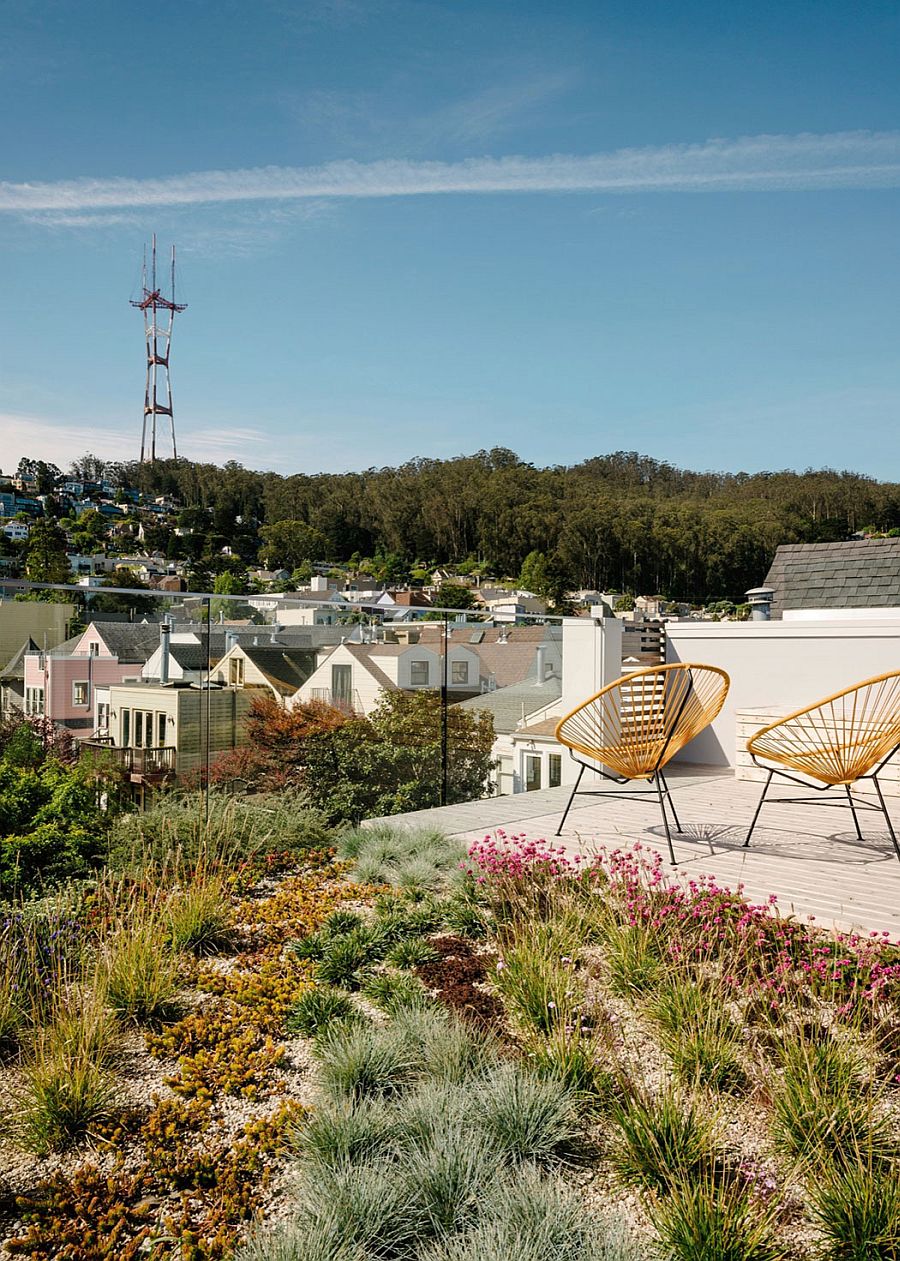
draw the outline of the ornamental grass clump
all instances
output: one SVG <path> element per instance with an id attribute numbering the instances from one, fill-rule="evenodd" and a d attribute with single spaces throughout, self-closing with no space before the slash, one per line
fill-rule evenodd
<path id="1" fill-rule="evenodd" d="M 167 946 L 165 925 L 152 913 L 137 909 L 135 920 L 130 924 L 124 920 L 115 927 L 101 947 L 98 968 L 98 979 L 107 996 L 110 1007 L 121 1019 L 142 1024 L 156 1025 L 177 1015 L 178 973 L 177 961 Z"/>
<path id="2" fill-rule="evenodd" d="M 36 1034 L 23 1069 L 23 1081 L 16 1098 L 11 1129 L 14 1136 L 23 1148 L 38 1155 L 61 1150 L 89 1135 L 111 1115 L 115 1096 L 115 1083 L 108 1069 L 113 1057 L 113 1027 L 100 998 L 84 995 L 79 1008 L 62 1014 L 56 1022 Z"/>
<path id="3" fill-rule="evenodd" d="M 497 1175 L 496 1154 L 482 1135 L 473 1132 L 466 1120 L 448 1119 L 437 1131 L 404 1150 L 399 1161 L 399 1167 L 413 1202 L 423 1213 L 425 1231 L 438 1237 L 465 1229 L 477 1216 L 481 1199 Z"/>
<path id="4" fill-rule="evenodd" d="M 81 920 L 61 901 L 47 906 L 30 907 L 10 913 L 0 921 L 0 1062 L 20 1049 L 30 1030 L 53 1019 L 64 997 L 81 978 L 83 969 L 84 932 Z"/>
<path id="5" fill-rule="evenodd" d="M 558 1080 L 538 1077 L 520 1062 L 510 1062 L 492 1070 L 478 1088 L 472 1100 L 473 1121 L 486 1135 L 493 1149 L 512 1164 L 532 1163 L 547 1164 L 573 1157 L 581 1131 L 574 1093 Z"/>
<path id="6" fill-rule="evenodd" d="M 362 1014 L 347 996 L 335 990 L 314 985 L 303 992 L 286 1016 L 285 1025 L 288 1033 L 316 1037 L 333 1025 L 364 1020 Z"/>
<path id="7" fill-rule="evenodd" d="M 395 1136 L 396 1126 L 395 1114 L 378 1097 L 352 1100 L 341 1099 L 326 1101 L 303 1117 L 291 1132 L 291 1143 L 305 1161 L 311 1164 L 337 1168 L 382 1156 L 389 1152 Z"/>
<path id="8" fill-rule="evenodd" d="M 419 1241 L 429 1234 L 425 1205 L 397 1163 L 378 1160 L 373 1162 L 345 1163 L 332 1168 L 322 1165 L 316 1166 L 313 1176 L 301 1180 L 295 1224 L 298 1239 L 310 1252 L 299 1251 L 298 1256 L 305 1260 L 314 1248 L 329 1244 L 333 1251 L 321 1253 L 324 1257 L 343 1256 L 341 1249 L 356 1249 L 359 1258 L 413 1258 Z"/>
<path id="9" fill-rule="evenodd" d="M 420 1261 L 591 1261 L 642 1261 L 642 1254 L 622 1223 L 615 1221 L 600 1227 L 585 1207 L 578 1193 L 557 1178 L 544 1176 L 536 1169 L 525 1165 L 516 1170 L 515 1176 L 497 1179 L 486 1191 L 478 1224 L 467 1233 L 442 1239 L 420 1253 Z"/>
<path id="10" fill-rule="evenodd" d="M 410 1081 L 417 1066 L 416 1058 L 411 1048 L 403 1045 L 387 1031 L 368 1026 L 345 1027 L 332 1025 L 324 1031 L 314 1046 L 314 1053 L 319 1063 L 320 1081 L 325 1094 L 333 1099 L 349 1098 L 356 1099 L 392 1095 L 403 1089 Z"/>
<path id="11" fill-rule="evenodd" d="M 829 1261 L 896 1261 L 900 1254 L 900 1171 L 896 1164 L 889 1166 L 860 1152 L 860 1160 L 839 1167 L 831 1166 L 816 1171 L 815 1177 L 810 1180 L 809 1193 L 812 1214 L 825 1240 L 824 1257 Z"/>
<path id="12" fill-rule="evenodd" d="M 666 1196 L 648 1205 L 650 1214 L 671 1261 L 781 1261 L 791 1255 L 792 1250 L 785 1237 L 785 1232 L 778 1230 L 777 1205 L 762 1205 L 738 1179 L 716 1177 L 710 1169 L 697 1176 L 677 1176 L 668 1184 Z"/>
<path id="13" fill-rule="evenodd" d="M 406 973 L 386 972 L 377 972 L 367 978 L 361 987 L 362 996 L 389 1015 L 395 1016 L 408 1009 L 426 1007 L 432 1005 L 433 1000 L 419 979 Z"/>
<path id="14" fill-rule="evenodd" d="M 227 949 L 233 942 L 233 918 L 230 894 L 223 877 L 208 873 L 196 873 L 184 886 L 176 890 L 167 900 L 164 912 L 169 942 L 174 950 L 190 952 L 198 956 L 209 956 Z"/>
<path id="15" fill-rule="evenodd" d="M 823 1040 L 809 1041 L 802 1031 L 786 1032 L 781 1054 L 781 1073 L 772 1102 L 772 1133 L 776 1144 L 788 1157 L 806 1164 L 819 1165 L 830 1162 L 847 1166 L 857 1161 L 860 1153 L 867 1153 L 876 1161 L 886 1159 L 894 1149 L 879 1093 L 865 1075 L 865 1067 L 857 1048 L 842 1043 L 830 1036 Z"/>
<path id="16" fill-rule="evenodd" d="M 404 969 L 411 969 L 436 960 L 439 956 L 436 950 L 423 938 L 412 937 L 395 943 L 385 957 L 386 962 L 397 968 Z"/>
<path id="17" fill-rule="evenodd" d="M 463 844 L 433 829 L 404 829 L 387 825 L 379 826 L 349 830 L 338 837 L 337 848 L 340 856 L 354 861 L 353 877 L 360 883 L 387 884 L 403 890 L 441 890 L 459 879 L 461 866 L 467 850 Z"/>
<path id="18" fill-rule="evenodd" d="M 408 1050 L 418 1078 L 447 1083 L 459 1083 L 480 1076 L 499 1062 L 499 1048 L 496 1039 L 486 1032 L 465 1024 L 456 1017 L 436 1006 L 406 1009 L 399 1013 L 385 1032 L 388 1041 Z"/>
<path id="19" fill-rule="evenodd" d="M 615 1129 L 610 1158 L 621 1179 L 628 1184 L 666 1194 L 677 1179 L 698 1178 L 716 1166 L 719 1160 L 714 1135 L 714 1120 L 697 1100 L 669 1088 L 655 1097 L 635 1094 L 612 1110 Z"/>
<path id="20" fill-rule="evenodd" d="M 716 985 L 702 984 L 684 978 L 670 980 L 648 1001 L 647 1010 L 660 1026 L 659 1039 L 661 1047 L 669 1056 L 676 1074 L 684 1085 L 700 1084 L 717 1091 L 737 1090 L 746 1083 L 746 1073 L 743 1063 L 743 1044 L 740 1029 L 730 1015 L 727 995 Z"/>

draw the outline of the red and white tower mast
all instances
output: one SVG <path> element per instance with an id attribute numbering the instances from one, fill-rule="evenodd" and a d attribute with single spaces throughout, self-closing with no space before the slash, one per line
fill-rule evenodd
<path id="1" fill-rule="evenodd" d="M 141 310 L 144 316 L 147 368 L 140 462 L 154 462 L 157 457 L 157 416 L 169 417 L 173 458 L 177 459 L 172 393 L 169 371 L 170 348 L 175 314 L 186 309 L 187 304 L 178 304 L 175 300 L 175 246 L 171 252 L 171 291 L 169 297 L 164 297 L 157 282 L 157 247 L 155 233 L 152 237 L 149 285 L 146 251 L 144 255 L 141 300 L 131 300 L 131 305 Z"/>

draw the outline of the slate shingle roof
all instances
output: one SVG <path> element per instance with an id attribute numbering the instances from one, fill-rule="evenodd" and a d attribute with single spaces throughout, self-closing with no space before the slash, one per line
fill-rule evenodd
<path id="1" fill-rule="evenodd" d="M 900 607 L 900 538 L 851 540 L 847 542 L 787 545 L 778 548 L 764 584 L 774 589 L 772 616 L 778 618 L 787 610 L 805 609 Z"/>

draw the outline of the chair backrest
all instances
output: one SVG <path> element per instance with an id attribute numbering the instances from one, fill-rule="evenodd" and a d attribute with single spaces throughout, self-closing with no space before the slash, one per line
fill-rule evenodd
<path id="1" fill-rule="evenodd" d="M 648 777 L 669 760 L 712 721 L 722 708 L 730 683 L 729 676 L 717 667 L 687 662 L 632 671 L 602 689 L 557 723 L 556 737 L 559 742 L 630 779 Z"/>
<path id="2" fill-rule="evenodd" d="M 870 678 L 762 728 L 748 742 L 747 748 L 754 756 L 801 771 L 828 784 L 850 784 L 874 770 L 900 746 L 900 670 Z"/>

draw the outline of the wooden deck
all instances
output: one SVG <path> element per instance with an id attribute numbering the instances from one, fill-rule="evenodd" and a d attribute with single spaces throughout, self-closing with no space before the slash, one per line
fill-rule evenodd
<path id="1" fill-rule="evenodd" d="M 701 768 L 671 769 L 668 781 L 684 832 L 674 837 L 678 873 L 687 879 L 704 872 L 732 889 L 742 882 L 747 899 L 762 902 L 775 893 L 781 913 L 814 918 L 820 927 L 852 928 L 872 932 L 885 930 L 900 941 L 900 867 L 882 818 L 874 812 L 860 812 L 864 841 L 858 841 L 848 809 L 813 805 L 765 805 L 749 849 L 742 844 L 760 793 L 760 784 L 736 780 L 732 772 Z M 552 839 L 570 789 L 563 787 L 484 800 L 392 817 L 389 821 L 409 826 L 429 825 L 470 841 L 500 830 L 534 839 Z M 638 841 L 668 857 L 656 796 L 646 800 L 579 796 L 574 803 L 559 843 L 569 852 L 590 855 L 599 847 L 627 847 Z M 895 799 L 887 799 L 895 829 L 900 833 L 900 806 Z"/>

